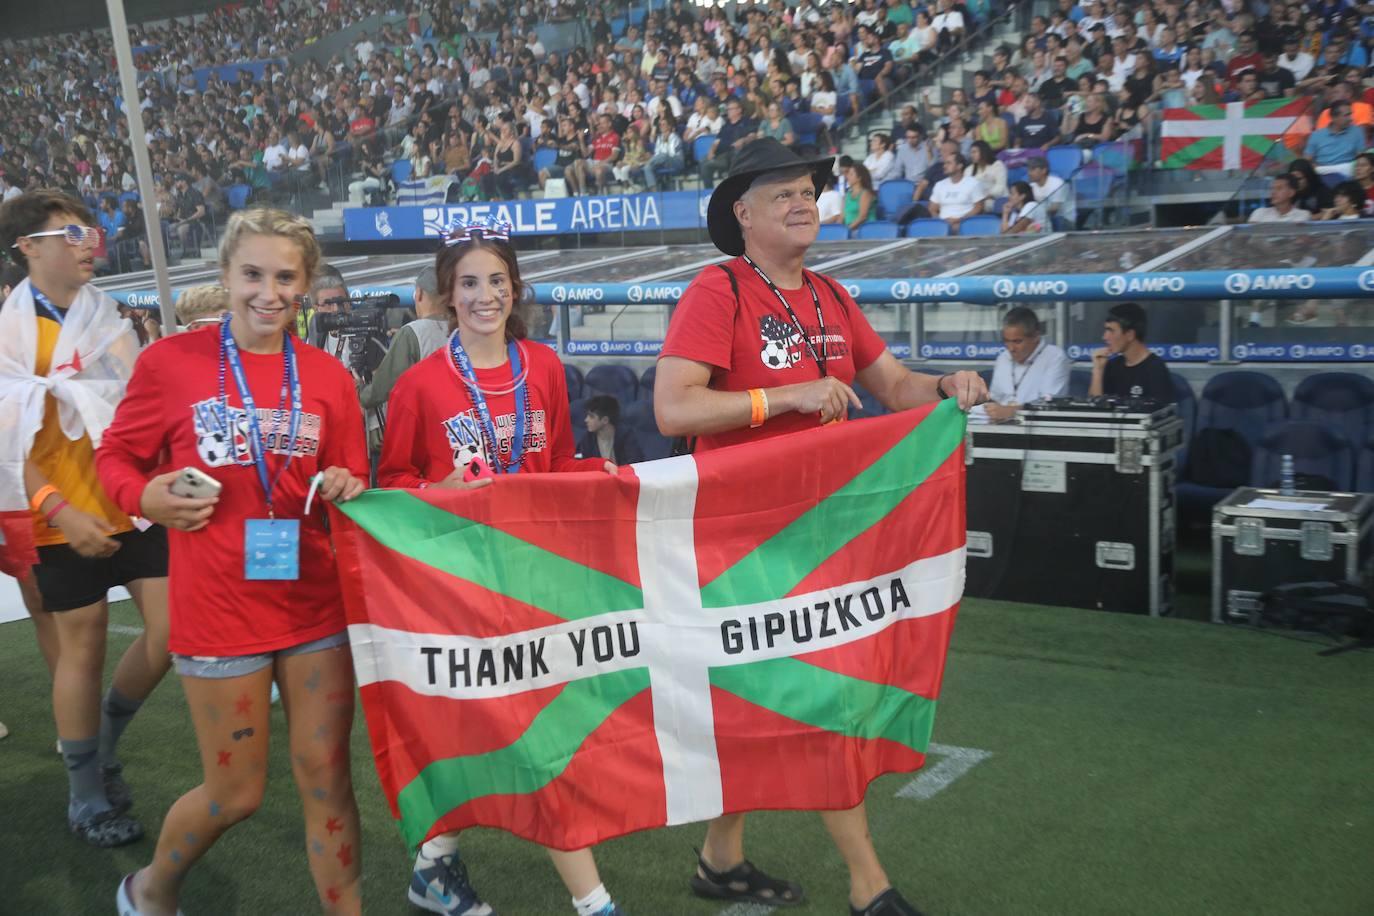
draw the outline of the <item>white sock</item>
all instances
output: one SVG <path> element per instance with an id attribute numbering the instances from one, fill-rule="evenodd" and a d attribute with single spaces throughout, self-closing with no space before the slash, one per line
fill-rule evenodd
<path id="1" fill-rule="evenodd" d="M 612 899 L 603 882 L 581 899 L 573 898 L 572 902 L 579 916 L 595 916 L 600 913 L 612 903 Z"/>
<path id="2" fill-rule="evenodd" d="M 420 856 L 428 860 L 433 861 L 441 857 L 455 854 L 458 849 L 459 832 L 451 832 L 438 835 L 423 844 L 420 849 Z"/>

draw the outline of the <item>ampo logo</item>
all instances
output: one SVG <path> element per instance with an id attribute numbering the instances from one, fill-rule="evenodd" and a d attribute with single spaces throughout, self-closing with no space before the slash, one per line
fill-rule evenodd
<path id="1" fill-rule="evenodd" d="M 1170 359 L 1181 359 L 1184 354 L 1184 348 L 1180 345 L 1175 344 L 1170 346 L 1168 349 L 1168 354 Z"/>
<path id="2" fill-rule="evenodd" d="M 1251 283 L 1251 279 L 1249 275 L 1244 273 L 1231 273 L 1225 279 L 1224 286 L 1227 291 L 1234 294 L 1244 294 L 1250 289 Z"/>
<path id="3" fill-rule="evenodd" d="M 965 352 L 966 358 L 977 358 L 979 350 L 977 344 L 968 344 L 965 348 Z"/>
<path id="4" fill-rule="evenodd" d="M 1361 290 L 1368 292 L 1374 292 L 1374 270 L 1364 270 L 1358 276 L 1357 283 Z"/>
<path id="5" fill-rule="evenodd" d="M 859 285 L 851 283 L 849 284 L 845 284 L 845 289 L 851 298 L 858 299 L 860 292 Z"/>
<path id="6" fill-rule="evenodd" d="M 1083 348 L 1078 345 L 1070 345 L 1067 349 L 1067 354 L 1070 359 L 1079 359 L 1083 354 Z"/>
<path id="7" fill-rule="evenodd" d="M 1303 359 L 1306 355 L 1306 348 L 1300 344 L 1294 344 L 1289 346 L 1289 356 L 1293 359 Z"/>
<path id="8" fill-rule="evenodd" d="M 911 286 L 909 282 L 905 280 L 897 280 L 892 285 L 890 292 L 891 296 L 897 300 L 905 300 L 910 294 L 911 290 Z"/>
<path id="9" fill-rule="evenodd" d="M 1238 344 L 1233 347 L 1232 355 L 1234 359 L 1245 359 L 1248 354 L 1248 350 L 1245 344 Z"/>
<path id="10" fill-rule="evenodd" d="M 567 292 L 565 287 L 561 285 L 555 285 L 552 289 L 552 297 L 555 302 L 560 303 L 564 302 L 567 297 Z"/>
<path id="11" fill-rule="evenodd" d="M 926 358 L 932 357 L 934 350 L 931 344 L 923 344 L 920 349 L 921 357 Z"/>
<path id="12" fill-rule="evenodd" d="M 1127 282 L 1126 278 L 1120 275 L 1110 275 L 1104 280 L 1103 285 L 1104 292 L 1109 295 L 1116 296 L 1122 295 L 1127 290 Z"/>
<path id="13" fill-rule="evenodd" d="M 1357 344 L 1352 344 L 1349 348 L 1349 354 L 1352 359 L 1363 359 L 1366 354 L 1366 349 L 1363 345 Z"/>
<path id="14" fill-rule="evenodd" d="M 637 303 L 642 301 L 643 297 L 643 290 L 640 285 L 635 284 L 628 287 L 627 298 L 632 303 Z"/>
<path id="15" fill-rule="evenodd" d="M 993 293 L 997 298 L 1004 299 L 1008 299 L 1013 296 L 1015 288 L 1014 282 L 1009 278 L 1001 277 L 994 280 L 992 286 Z"/>

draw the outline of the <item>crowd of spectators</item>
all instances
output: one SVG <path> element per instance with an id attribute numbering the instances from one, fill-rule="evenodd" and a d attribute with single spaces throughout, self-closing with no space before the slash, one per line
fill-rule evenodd
<path id="1" fill-rule="evenodd" d="M 684 0 L 635 15 L 578 0 L 444 2 L 379 0 L 269 0 L 225 8 L 207 16 L 132 29 L 146 97 L 141 101 L 165 232 L 184 247 L 205 241 L 228 210 L 249 200 L 319 192 L 372 204 L 393 201 L 398 179 L 450 176 L 449 199 L 510 198 L 542 188 L 548 194 L 653 189 L 680 175 L 694 175 L 707 187 L 728 171 L 734 151 L 754 137 L 771 136 L 802 151 L 832 151 L 842 121 L 890 94 L 993 15 L 991 0 L 768 1 L 723 11 Z M 856 226 L 877 216 L 873 202 L 884 180 L 911 180 L 915 194 L 900 218 L 943 218 L 955 230 L 970 215 L 1000 215 L 1008 232 L 1074 225 L 1073 189 L 1049 151 L 1058 146 L 1092 147 L 1147 135 L 1163 108 L 1228 101 L 1310 96 L 1315 127 L 1304 152 L 1319 170 L 1350 171 L 1374 121 L 1374 91 L 1363 86 L 1374 37 L 1374 3 L 1244 0 L 1058 1 L 1050 14 L 1033 16 L 1021 45 L 997 48 L 990 67 L 971 74 L 968 85 L 899 109 L 893 128 L 874 135 L 869 156 L 840 170 L 845 207 L 827 217 Z M 0 196 L 43 185 L 69 190 L 96 205 L 119 251 L 136 256 L 143 228 L 132 200 L 136 185 L 108 34 L 86 33 L 7 43 L 0 50 L 9 72 L 25 74 L 0 101 L 9 129 L 0 141 Z M 384 27 L 363 32 L 329 61 L 287 56 L 378 12 L 392 14 Z M 546 48 L 534 26 L 552 20 L 571 21 L 579 40 L 568 51 Z M 205 67 L 273 61 L 225 79 L 197 76 Z M 1038 216 L 1000 206 L 1027 193 L 1042 206 Z"/>
<path id="2" fill-rule="evenodd" d="M 1034 15 L 1019 46 L 1004 45 L 994 50 L 991 67 L 977 71 L 941 105 L 905 108 L 891 130 L 874 133 L 852 196 L 861 202 L 831 219 L 854 228 L 878 217 L 877 192 L 883 181 L 904 180 L 914 184 L 913 203 L 895 217 L 902 223 L 918 217 L 944 219 L 955 233 L 967 216 L 1000 215 L 1003 232 L 1030 232 L 1078 226 L 1087 214 L 1075 212 L 1074 189 L 1064 181 L 1103 144 L 1116 144 L 1114 162 L 1148 167 L 1158 154 L 1158 129 L 1163 109 L 1197 105 L 1289 99 L 1306 100 L 1305 110 L 1265 164 L 1298 187 L 1292 219 L 1341 218 L 1374 214 L 1372 160 L 1364 156 L 1374 124 L 1374 90 L 1366 85 L 1374 39 L 1374 4 L 1339 0 L 1248 0 L 1124 2 L 1057 0 L 1049 15 Z M 1255 219 L 1273 219 L 1286 205 L 1260 211 Z M 1365 196 L 1349 206 L 1357 185 Z M 870 184 L 875 205 L 864 205 Z M 1350 180 L 1331 188 L 1338 177 Z"/>

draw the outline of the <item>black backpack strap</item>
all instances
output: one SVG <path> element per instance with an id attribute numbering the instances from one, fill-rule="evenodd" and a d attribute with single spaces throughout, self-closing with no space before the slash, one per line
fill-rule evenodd
<path id="1" fill-rule="evenodd" d="M 696 437 L 674 437 L 671 441 L 671 456 L 693 454 L 696 442 Z M 716 265 L 727 275 L 737 310 L 739 306 L 739 290 L 737 278 L 727 265 L 723 263 Z"/>
<path id="2" fill-rule="evenodd" d="M 737 309 L 739 305 L 739 289 L 737 279 L 734 274 L 727 265 L 722 263 L 717 265 L 727 276 L 735 302 Z"/>

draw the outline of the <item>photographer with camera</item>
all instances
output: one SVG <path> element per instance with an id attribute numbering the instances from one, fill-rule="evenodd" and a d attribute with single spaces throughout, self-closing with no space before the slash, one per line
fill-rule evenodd
<path id="1" fill-rule="evenodd" d="M 396 381 L 410 367 L 442 346 L 448 337 L 450 312 L 438 297 L 438 281 L 434 266 L 426 266 L 415 279 L 415 310 L 418 317 L 405 325 L 396 333 L 386 354 L 372 374 L 371 381 L 360 390 L 360 399 L 364 410 L 380 409 L 384 406 Z"/>

